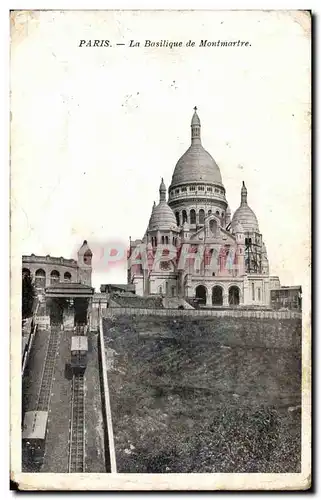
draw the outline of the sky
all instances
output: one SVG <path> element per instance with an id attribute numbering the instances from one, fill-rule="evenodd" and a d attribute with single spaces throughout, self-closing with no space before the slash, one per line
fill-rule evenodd
<path id="1" fill-rule="evenodd" d="M 202 144 L 220 167 L 227 199 L 233 213 L 240 203 L 240 190 L 243 179 L 248 189 L 248 203 L 256 214 L 267 249 L 271 274 L 278 275 L 283 285 L 309 284 L 310 241 L 310 44 L 309 19 L 306 13 L 245 11 L 151 12 L 72 12 L 44 11 L 35 13 L 17 13 L 12 20 L 11 80 L 11 207 L 12 253 L 17 266 L 22 254 L 52 255 L 75 259 L 78 248 L 86 238 L 94 253 L 93 285 L 98 289 L 101 283 L 126 283 L 126 264 L 124 259 L 112 264 L 102 256 L 115 246 L 126 248 L 130 236 L 134 239 L 144 236 L 154 199 L 158 203 L 161 176 L 168 188 L 176 162 L 190 145 L 190 121 L 196 104 L 202 127 Z M 200 40 L 216 41 L 220 40 L 249 41 L 248 47 L 199 47 Z M 146 40 L 182 41 L 183 48 L 144 47 Z M 80 40 L 109 40 L 109 47 L 79 47 Z M 129 47 L 130 40 L 139 41 L 141 46 Z M 190 40 L 196 42 L 194 47 L 184 46 Z"/>

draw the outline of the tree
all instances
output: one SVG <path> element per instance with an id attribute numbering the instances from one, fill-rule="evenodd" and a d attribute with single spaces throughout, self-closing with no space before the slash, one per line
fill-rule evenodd
<path id="1" fill-rule="evenodd" d="M 23 319 L 31 316 L 32 314 L 34 301 L 36 296 L 35 288 L 30 275 L 26 273 L 27 274 L 23 274 L 22 281 L 22 317 Z"/>

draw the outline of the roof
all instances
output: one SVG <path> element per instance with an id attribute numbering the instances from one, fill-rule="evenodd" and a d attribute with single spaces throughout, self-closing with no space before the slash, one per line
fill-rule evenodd
<path id="1" fill-rule="evenodd" d="M 129 292 L 135 292 L 135 285 L 133 284 L 101 284 L 100 289 L 100 290 L 102 293 L 106 293 L 107 290 L 121 290 Z"/>
<path id="2" fill-rule="evenodd" d="M 43 256 L 38 256 L 34 254 L 30 254 L 32 255 L 23 255 L 22 258 L 22 264 L 37 264 L 35 263 L 42 264 L 48 264 L 58 266 L 73 267 L 77 267 L 77 261 L 73 259 L 67 259 L 63 257 L 53 257 L 49 255 Z"/>
<path id="3" fill-rule="evenodd" d="M 178 161 L 175 167 L 170 188 L 181 184 L 193 182 L 206 182 L 212 184 L 217 184 L 222 185 L 222 179 L 220 169 L 212 157 L 203 147 L 201 143 L 200 130 L 200 120 L 195 110 L 191 123 L 192 131 L 192 141 L 191 145 Z M 195 129 L 197 129 L 197 134 L 195 135 Z"/>
<path id="4" fill-rule="evenodd" d="M 56 297 L 88 297 L 92 296 L 94 292 L 94 288 L 90 286 L 81 283 L 71 282 L 60 282 L 51 285 L 45 289 L 46 295 Z"/>
<path id="5" fill-rule="evenodd" d="M 84 240 L 84 241 L 78 252 L 78 255 L 88 255 L 92 256 L 92 252 L 88 244 L 87 240 Z"/>
<path id="6" fill-rule="evenodd" d="M 171 187 L 182 184 L 192 182 L 204 182 L 222 185 L 222 179 L 220 169 L 210 154 L 203 148 L 202 144 L 192 144 L 188 149 L 181 157 L 176 164 L 172 178 Z"/>
<path id="7" fill-rule="evenodd" d="M 83 335 L 84 336 L 73 336 L 71 340 L 71 351 L 87 351 L 88 349 L 88 341 L 87 337 Z"/>
<path id="8" fill-rule="evenodd" d="M 245 232 L 255 232 L 259 233 L 259 227 L 257 218 L 255 214 L 252 209 L 248 206 L 247 201 L 247 189 L 243 180 L 241 191 L 241 203 L 239 207 L 235 212 L 232 218 L 231 225 L 232 230 L 235 232 L 239 231 L 241 228 Z"/>
<path id="9" fill-rule="evenodd" d="M 94 289 L 88 285 L 84 285 L 84 284 L 76 282 L 59 282 L 57 283 L 51 284 L 48 288 L 53 288 L 51 289 L 57 288 L 70 289 L 75 288 L 87 290 L 92 289 Z"/>
<path id="10" fill-rule="evenodd" d="M 300 290 L 301 292 L 302 287 L 298 285 L 299 286 L 282 286 L 279 288 L 272 289 L 271 291 L 289 290 Z"/>
<path id="11" fill-rule="evenodd" d="M 22 439 L 43 439 L 45 438 L 48 415 L 48 412 L 44 411 L 30 411 L 25 413 L 22 434 Z"/>
<path id="12" fill-rule="evenodd" d="M 170 230 L 172 229 L 177 230 L 177 222 L 173 210 L 169 206 L 166 201 L 161 201 L 153 210 L 150 218 L 149 225 L 149 230 L 156 230 L 160 229 L 165 230 Z"/>

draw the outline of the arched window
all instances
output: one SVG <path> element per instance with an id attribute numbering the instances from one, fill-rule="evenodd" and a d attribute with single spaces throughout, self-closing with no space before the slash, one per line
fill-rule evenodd
<path id="1" fill-rule="evenodd" d="M 220 306 L 223 305 L 223 290 L 221 286 L 214 286 L 212 290 L 212 304 Z"/>
<path id="2" fill-rule="evenodd" d="M 213 213 L 212 212 L 210 209 L 208 212 L 208 216 L 209 216 Z"/>
<path id="3" fill-rule="evenodd" d="M 182 223 L 187 222 L 187 214 L 186 210 L 183 210 L 182 213 Z"/>
<path id="4" fill-rule="evenodd" d="M 240 299 L 240 295 L 239 288 L 236 286 L 231 286 L 229 289 L 229 305 L 239 305 Z"/>
<path id="5" fill-rule="evenodd" d="M 71 282 L 71 274 L 69 272 L 65 272 L 64 275 L 64 282 Z"/>
<path id="6" fill-rule="evenodd" d="M 89 267 L 91 264 L 92 256 L 92 252 L 89 250 L 87 250 L 84 255 L 84 264 L 88 265 Z"/>
<path id="7" fill-rule="evenodd" d="M 169 244 L 169 239 L 167 235 L 165 238 L 165 243 L 168 244 Z"/>
<path id="8" fill-rule="evenodd" d="M 57 270 L 53 270 L 50 275 L 50 283 L 53 284 L 54 284 L 60 281 L 60 274 Z"/>
<path id="9" fill-rule="evenodd" d="M 46 274 L 44 270 L 42 269 L 38 269 L 35 274 L 35 286 L 39 288 L 44 288 L 46 283 Z"/>
<path id="10" fill-rule="evenodd" d="M 203 209 L 200 209 L 199 212 L 199 224 L 204 224 L 205 222 L 205 213 Z"/>
<path id="11" fill-rule="evenodd" d="M 194 209 L 193 208 L 190 212 L 190 223 L 192 224 L 196 224 L 196 213 Z"/>
<path id="12" fill-rule="evenodd" d="M 198 303 L 204 305 L 206 304 L 206 290 L 205 286 L 201 285 L 199 285 L 198 287 L 197 285 L 195 292 L 195 296 L 198 300 Z"/>
<path id="13" fill-rule="evenodd" d="M 176 293 L 176 287 L 174 286 L 172 286 L 172 297 L 175 297 Z"/>
<path id="14" fill-rule="evenodd" d="M 255 298 L 255 286 L 253 282 L 252 283 L 252 299 L 254 302 Z"/>
<path id="15" fill-rule="evenodd" d="M 160 295 L 161 293 L 162 295 L 162 287 L 160 286 L 158 290 Z"/>
<path id="16" fill-rule="evenodd" d="M 175 214 L 177 225 L 178 227 L 180 224 L 180 217 L 179 212 L 175 212 Z"/>
<path id="17" fill-rule="evenodd" d="M 173 246 L 175 243 L 175 238 L 173 236 L 172 241 Z"/>
<path id="18" fill-rule="evenodd" d="M 257 289 L 258 297 L 258 301 L 261 301 L 261 288 L 259 288 Z"/>
<path id="19" fill-rule="evenodd" d="M 211 219 L 209 224 L 210 230 L 215 237 L 217 233 L 217 223 L 215 219 Z"/>
<path id="20" fill-rule="evenodd" d="M 218 210 L 216 212 L 217 217 L 218 216 L 220 216 L 220 214 Z"/>
<path id="21" fill-rule="evenodd" d="M 165 243 L 165 239 L 163 235 L 161 238 L 161 243 L 164 244 Z"/>

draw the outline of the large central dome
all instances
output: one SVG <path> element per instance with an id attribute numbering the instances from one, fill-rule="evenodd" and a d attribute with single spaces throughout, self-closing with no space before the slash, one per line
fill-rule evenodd
<path id="1" fill-rule="evenodd" d="M 178 161 L 174 170 L 171 185 L 171 187 L 186 183 L 203 182 L 222 185 L 222 179 L 219 167 L 218 166 L 212 157 L 203 147 L 201 143 L 200 130 L 201 127 L 200 120 L 195 109 L 191 124 L 192 137 L 192 141 L 191 145 Z"/>

